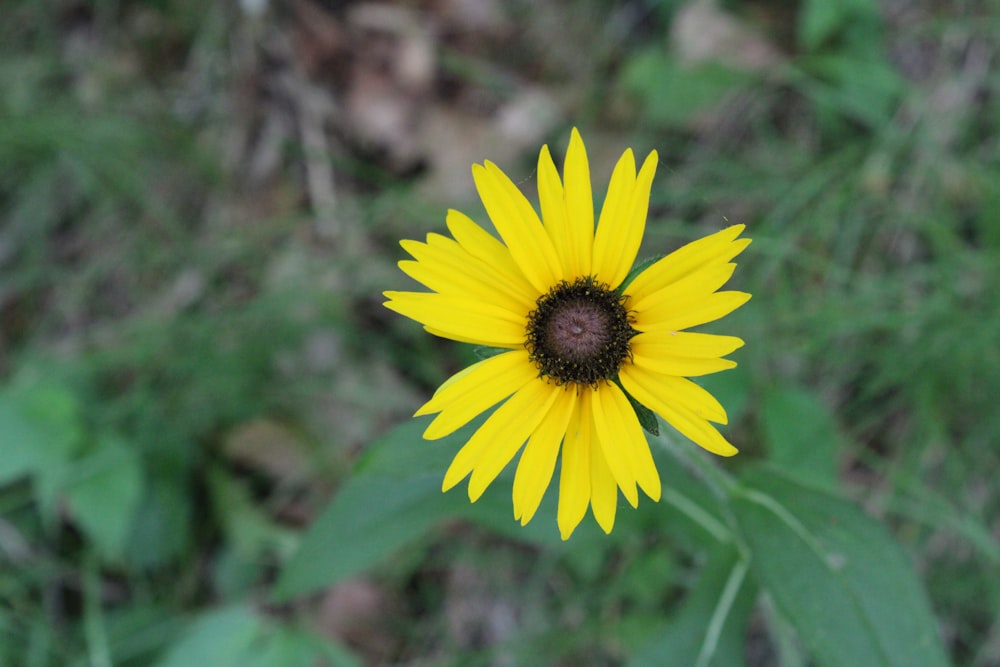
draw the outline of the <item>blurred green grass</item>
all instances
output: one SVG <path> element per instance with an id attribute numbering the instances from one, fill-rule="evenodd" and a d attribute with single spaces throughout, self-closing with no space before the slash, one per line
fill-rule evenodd
<path id="1" fill-rule="evenodd" d="M 266 95 L 245 92 L 268 86 L 270 37 L 294 32 L 293 10 L 279 4 L 263 18 L 233 6 L 183 2 L 54 2 L 6 4 L 0 38 L 0 666 L 181 664 L 207 642 L 214 664 L 241 664 L 248 646 L 266 645 L 258 664 L 356 664 L 340 643 L 372 664 L 623 664 L 696 587 L 705 556 L 671 506 L 644 507 L 607 538 L 585 534 L 567 547 L 524 544 L 502 529 L 453 523 L 425 532 L 368 574 L 354 627 L 312 600 L 275 608 L 268 601 L 277 572 L 365 445 L 410 414 L 441 379 L 468 361 L 471 354 L 381 310 L 379 291 L 404 285 L 397 239 L 442 230 L 445 205 L 477 214 L 474 201 L 438 202 L 420 189 L 421 169 L 399 170 L 349 139 L 332 143 L 345 240 L 317 233 L 302 170 L 311 150 L 292 132 L 279 147 L 279 165 L 263 183 L 250 179 L 233 146 L 264 134 Z M 783 58 L 763 72 L 681 64 L 666 38 L 684 2 L 636 2 L 611 10 L 601 3 L 575 0 L 519 9 L 528 27 L 516 48 L 458 45 L 443 58 L 451 86 L 468 86 L 485 105 L 525 80 L 571 93 L 563 114 L 609 150 L 661 151 L 644 253 L 660 253 L 728 222 L 745 222 L 755 242 L 741 260 L 735 283 L 755 298 L 724 325 L 745 339 L 738 371 L 707 380 L 734 415 L 728 433 L 744 453 L 729 464 L 736 471 L 761 458 L 826 479 L 890 527 L 924 580 L 955 664 L 985 667 L 1000 661 L 998 516 L 1000 349 L 1000 86 L 1000 9 L 995 2 L 929 3 L 722 3 L 733 16 L 771 36 Z M 795 641 L 768 635 L 765 609 L 750 626 L 747 664 L 796 664 Z M 279 429 L 276 459 L 299 461 L 300 477 L 258 454 L 244 428 L 260 421 Z M 504 166 L 531 190 L 533 148 Z M 545 135 L 555 152 L 565 143 L 562 125 Z M 543 26 L 565 25 L 557 39 Z"/>

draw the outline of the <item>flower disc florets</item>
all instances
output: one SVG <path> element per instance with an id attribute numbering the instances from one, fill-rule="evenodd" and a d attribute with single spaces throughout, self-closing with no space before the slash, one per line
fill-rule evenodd
<path id="1" fill-rule="evenodd" d="M 540 376 L 549 378 L 559 385 L 571 383 L 596 387 L 599 381 L 615 379 L 623 362 L 630 357 L 629 341 L 637 332 L 631 328 L 629 314 L 624 304 L 626 298 L 591 277 L 582 277 L 571 283 L 562 281 L 537 300 L 537 308 L 529 313 L 525 344 L 531 361 L 538 367 Z"/>

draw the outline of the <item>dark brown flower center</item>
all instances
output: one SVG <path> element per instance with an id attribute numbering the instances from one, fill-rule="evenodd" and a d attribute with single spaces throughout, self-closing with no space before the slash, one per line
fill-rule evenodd
<path id="1" fill-rule="evenodd" d="M 540 376 L 550 378 L 558 384 L 572 383 L 593 386 L 602 380 L 612 380 L 617 378 L 620 366 L 630 355 L 629 339 L 637 333 L 631 328 L 629 315 L 624 304 L 626 298 L 590 277 L 584 277 L 571 283 L 562 281 L 538 299 L 536 309 L 529 313 L 525 344 L 531 360 L 538 367 Z"/>

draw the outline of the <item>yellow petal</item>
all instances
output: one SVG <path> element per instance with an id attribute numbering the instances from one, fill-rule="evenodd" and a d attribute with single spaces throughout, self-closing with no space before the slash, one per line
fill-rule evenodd
<path id="1" fill-rule="evenodd" d="M 486 345 L 480 337 L 469 337 L 450 332 L 443 331 L 430 326 L 424 325 L 424 330 L 433 335 L 443 338 L 479 346 Z M 495 343 L 489 346 L 500 348 L 517 349 L 523 347 L 523 342 L 518 343 L 511 342 L 507 343 Z"/>
<path id="2" fill-rule="evenodd" d="M 635 301 L 640 301 L 646 295 L 663 288 L 708 265 L 718 263 L 726 263 L 737 255 L 750 243 L 750 239 L 735 239 L 745 229 L 745 225 L 732 225 L 718 232 L 687 244 L 650 266 L 634 279 L 627 289 Z"/>
<path id="3" fill-rule="evenodd" d="M 687 408 L 674 403 L 655 393 L 655 386 L 653 392 L 646 384 L 636 381 L 635 367 L 631 366 L 628 370 L 624 369 L 620 376 L 620 380 L 627 391 L 638 401 L 659 414 L 677 430 L 700 446 L 711 452 L 724 456 L 731 456 L 737 452 L 736 448 L 726 441 L 710 423 Z"/>
<path id="4" fill-rule="evenodd" d="M 658 373 L 632 362 L 622 367 L 619 376 L 626 390 L 641 403 L 659 413 L 658 405 L 670 404 L 689 410 L 700 418 L 723 424 L 727 423 L 727 416 L 723 407 L 713 395 L 692 381 L 685 378 Z M 630 387 L 641 387 L 642 396 L 633 392 Z M 646 401 L 650 396 L 656 405 Z M 632 385 L 624 385 L 627 377 Z"/>
<path id="5" fill-rule="evenodd" d="M 441 385 L 432 398 L 417 411 L 415 416 L 440 413 L 430 424 L 424 434 L 424 438 L 432 440 L 447 436 L 483 412 L 537 379 L 537 371 L 529 361 L 525 350 L 516 350 L 494 356 L 479 362 L 454 375 Z"/>
<path id="6" fill-rule="evenodd" d="M 743 341 L 735 337 L 679 332 L 655 332 L 653 333 L 642 333 L 632 338 L 630 342 L 633 363 L 642 368 L 662 374 L 689 377 L 701 376 L 735 367 L 736 362 L 720 357 L 743 345 Z"/>
<path id="7" fill-rule="evenodd" d="M 594 237 L 594 209 L 589 164 L 584 144 L 577 129 L 573 128 L 564 163 L 564 188 L 570 235 L 570 252 L 576 263 L 575 276 L 592 275 L 592 256 Z"/>
<path id="8" fill-rule="evenodd" d="M 695 302 L 686 302 L 681 305 L 675 303 L 674 312 L 669 313 L 659 312 L 654 316 L 645 311 L 635 311 L 633 328 L 641 332 L 661 332 L 678 331 L 717 320 L 735 310 L 747 302 L 752 296 L 748 293 L 733 291 L 725 291 L 711 294 Z"/>
<path id="9" fill-rule="evenodd" d="M 470 500 L 475 502 L 518 452 L 523 444 L 541 423 L 558 397 L 565 390 L 555 385 L 540 381 L 535 381 L 525 386 L 517 396 L 518 400 L 506 418 L 517 423 L 506 428 L 497 430 L 489 443 L 490 436 L 482 436 L 488 443 L 477 462 L 471 476 L 468 489 Z"/>
<path id="10" fill-rule="evenodd" d="M 474 476 L 469 488 L 470 500 L 475 501 L 499 472 L 510 460 L 542 419 L 551 404 L 554 386 L 540 380 L 533 380 L 516 392 L 494 412 L 457 453 L 445 475 L 442 486 L 443 492 L 450 489 L 481 465 L 485 467 L 483 473 Z M 506 459 L 500 461 L 503 454 L 507 454 Z"/>
<path id="11" fill-rule="evenodd" d="M 596 434 L 601 443 L 605 458 L 614 473 L 624 494 L 634 508 L 638 504 L 634 485 L 637 481 L 639 486 L 652 499 L 658 501 L 661 493 L 661 483 L 647 441 L 633 409 L 627 398 L 618 386 L 612 383 L 604 383 L 600 387 L 595 398 L 594 414 Z M 630 486 L 623 486 L 619 477 L 629 480 Z M 620 464 L 622 470 L 615 472 Z"/>
<path id="12" fill-rule="evenodd" d="M 417 262 L 405 260 L 399 263 L 400 268 L 409 275 L 434 291 L 456 295 L 470 295 L 513 310 L 527 312 L 534 307 L 534 300 L 530 292 L 526 294 L 521 288 L 524 282 L 512 279 L 505 271 L 471 254 L 458 241 L 436 234 L 429 234 L 427 244 L 414 241 L 402 241 L 401 245 Z"/>
<path id="13" fill-rule="evenodd" d="M 627 151 L 619 161 L 612 176 L 607 197 L 601 212 L 594 243 L 594 272 L 601 281 L 616 287 L 624 281 L 634 262 L 644 233 L 648 210 L 650 190 L 658 159 L 657 153 L 653 151 L 646 159 L 637 178 L 631 151 Z"/>
<path id="14" fill-rule="evenodd" d="M 595 518 L 605 533 L 610 533 L 613 528 L 617 505 L 617 491 L 618 487 L 603 453 L 601 445 L 592 439 L 591 444 L 590 468 L 591 476 L 591 506 Z"/>
<path id="15" fill-rule="evenodd" d="M 520 295 L 516 296 L 512 293 L 501 290 L 497 281 L 488 282 L 468 272 L 460 272 L 439 262 L 421 262 L 404 260 L 397 263 L 399 268 L 410 277 L 437 293 L 489 302 L 513 312 L 521 311 L 525 313 L 525 322 L 528 314 L 534 306 Z"/>
<path id="16" fill-rule="evenodd" d="M 744 346 L 744 341 L 737 337 L 711 334 L 669 331 L 658 331 L 638 334 L 630 340 L 630 346 L 633 352 L 644 356 L 655 357 L 663 355 L 701 359 L 717 358 L 727 355 Z"/>
<path id="17" fill-rule="evenodd" d="M 696 416 L 689 411 L 678 407 L 668 407 L 662 411 L 657 410 L 665 420 L 679 432 L 704 449 L 715 454 L 728 457 L 737 454 L 738 450 L 730 443 L 708 422 Z"/>
<path id="18" fill-rule="evenodd" d="M 664 313 L 671 313 L 685 309 L 692 303 L 700 302 L 720 288 L 729 280 L 736 268 L 735 263 L 713 263 L 705 266 L 668 285 L 654 291 L 648 291 L 641 295 L 637 295 L 630 289 L 629 308 L 638 312 L 642 312 L 650 319 L 662 318 Z"/>
<path id="19" fill-rule="evenodd" d="M 448 210 L 446 224 L 457 242 L 468 252 L 493 268 L 520 293 L 533 302 L 542 293 L 534 288 L 518 267 L 507 247 L 492 235 L 464 214 L 456 210 Z"/>
<path id="20" fill-rule="evenodd" d="M 544 293 L 558 282 L 557 276 L 562 272 L 555 250 L 531 204 L 510 180 L 496 165 L 488 161 L 482 166 L 474 164 L 472 171 L 477 190 L 491 220 L 507 246 L 520 271 L 539 292 Z"/>
<path id="21" fill-rule="evenodd" d="M 512 494 L 515 519 L 519 519 L 522 525 L 526 525 L 533 517 L 543 497 L 552 477 L 560 449 L 560 445 L 566 433 L 576 400 L 575 390 L 564 388 L 557 394 L 555 402 L 548 413 L 530 437 L 521 455 L 514 481 Z"/>
<path id="22" fill-rule="evenodd" d="M 546 144 L 540 151 L 537 170 L 539 200 L 543 224 L 548 235 L 559 258 L 561 270 L 558 280 L 571 280 L 577 276 L 584 275 L 574 254 L 571 227 L 567 213 L 563 187 L 556 168 Z"/>
<path id="23" fill-rule="evenodd" d="M 633 152 L 628 148 L 618 161 L 612 173 L 608 189 L 600 214 L 593 245 L 593 272 L 600 281 L 613 286 L 619 284 L 610 282 L 618 271 L 624 244 L 629 243 L 633 234 L 637 232 L 640 239 L 644 228 L 644 220 L 640 225 L 638 230 L 628 228 L 630 221 L 628 214 L 636 180 L 636 170 Z"/>
<path id="24" fill-rule="evenodd" d="M 621 446 L 621 441 L 635 434 L 629 432 L 628 416 L 638 425 L 631 406 L 626 406 L 630 415 L 625 415 L 617 399 L 621 393 L 615 385 L 604 382 L 593 392 L 593 401 L 594 439 L 598 442 L 603 452 L 606 463 L 627 500 L 633 507 L 637 506 L 638 498 L 633 467 L 628 458 L 632 448 L 628 445 Z M 627 400 L 622 394 L 621 399 L 625 400 L 627 405 Z"/>
<path id="25" fill-rule="evenodd" d="M 447 337 L 488 346 L 511 347 L 524 343 L 526 322 L 524 313 L 516 313 L 498 306 L 471 298 L 431 293 L 387 291 L 383 293 L 390 300 L 382 304 L 387 308 L 432 328 Z"/>
<path id="26" fill-rule="evenodd" d="M 642 355 L 634 355 L 633 359 L 635 364 L 643 368 L 662 374 L 680 377 L 698 377 L 715 373 L 737 367 L 737 362 L 723 358 L 699 359 L 661 355 L 654 357 L 646 357 Z"/>
<path id="27" fill-rule="evenodd" d="M 557 521 L 563 541 L 568 539 L 585 514 L 591 498 L 590 479 L 591 423 L 590 391 L 582 391 L 579 396 L 575 410 L 569 424 L 562 450 Z"/>

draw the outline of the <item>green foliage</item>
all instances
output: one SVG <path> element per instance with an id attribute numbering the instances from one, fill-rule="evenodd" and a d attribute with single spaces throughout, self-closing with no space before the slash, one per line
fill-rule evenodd
<path id="1" fill-rule="evenodd" d="M 91 431 L 85 423 L 80 402 L 70 387 L 49 377 L 43 377 L 35 369 L 25 371 L 20 382 L 6 387 L 0 399 L 0 436 L 6 446 L 0 482 L 10 483 L 23 478 L 29 480 L 44 521 L 51 526 L 56 520 L 60 503 L 65 502 L 68 517 L 87 535 L 103 558 L 110 562 L 121 562 L 143 489 L 141 465 L 134 447 L 111 434 Z"/>
<path id="2" fill-rule="evenodd" d="M 839 0 L 835 1 L 805 0 L 799 10 L 797 32 L 801 46 L 810 51 L 817 51 L 835 41 L 841 36 L 854 30 L 871 28 L 880 24 L 879 9 L 876 3 L 869 0 Z"/>
<path id="3" fill-rule="evenodd" d="M 798 80 L 802 89 L 818 107 L 818 112 L 831 120 L 841 117 L 854 119 L 870 127 L 880 127 L 888 122 L 906 86 L 896 69 L 888 60 L 882 36 L 883 30 L 879 7 L 870 0 L 850 0 L 831 2 L 820 0 L 806 0 L 800 9 L 797 37 L 806 54 L 800 64 L 807 77 Z"/>
<path id="4" fill-rule="evenodd" d="M 402 170 L 343 126 L 331 132 L 337 221 L 354 236 L 331 240 L 319 232 L 305 163 L 323 156 L 302 142 L 289 70 L 321 89 L 342 75 L 341 40 L 311 43 L 307 36 L 357 21 L 350 3 L 326 25 L 291 12 L 243 13 L 253 3 L 145 2 L 134 3 L 20 2 L 6 4 L 0 31 L 0 667 L 373 664 L 881 665 L 986 667 L 1000 663 L 996 534 L 1000 376 L 1000 185 L 997 3 L 882 6 L 872 0 L 717 3 L 731 19 L 775 47 L 775 62 L 751 73 L 711 60 L 690 66 L 667 38 L 686 1 L 666 0 L 609 10 L 604 2 L 530 3 L 494 37 L 460 29 L 432 2 L 443 59 L 430 97 L 406 98 L 455 130 L 449 140 L 416 136 L 413 145 L 438 144 L 425 164 Z M 378 292 L 397 287 L 398 236 L 442 230 L 443 207 L 469 204 L 429 193 L 422 176 L 455 162 L 500 158 L 477 143 L 480 130 L 507 138 L 527 115 L 514 103 L 524 88 L 549 99 L 558 119 L 584 129 L 595 175 L 625 145 L 661 153 L 642 256 L 658 256 L 730 222 L 746 223 L 753 239 L 733 282 L 755 298 L 718 330 L 745 338 L 735 370 L 697 379 L 724 404 L 739 457 L 711 462 L 639 407 L 663 481 L 663 502 L 621 507 L 610 537 L 587 520 L 566 544 L 557 535 L 555 483 L 527 528 L 512 519 L 510 468 L 472 505 L 461 486 L 442 495 L 441 476 L 474 425 L 433 443 L 420 437 L 427 420 L 408 417 L 437 384 L 473 357 L 380 309 Z M 282 425 L 295 448 L 272 434 L 242 450 L 233 433 L 259 420 Z M 565 133 L 533 125 L 518 132 L 543 135 L 555 152 Z M 524 157 L 527 192 L 535 155 L 510 155 L 504 168 Z M 328 86 L 342 112 L 351 86 Z"/>
<path id="5" fill-rule="evenodd" d="M 642 106 L 644 115 L 652 122 L 666 127 L 683 128 L 695 120 L 698 115 L 716 106 L 725 98 L 753 83 L 754 76 L 720 65 L 712 63 L 691 67 L 682 65 L 661 47 L 650 47 L 645 50 L 632 55 L 627 66 L 621 75 L 620 83 L 625 93 L 637 99 Z"/>
<path id="6" fill-rule="evenodd" d="M 445 495 L 441 491 L 442 473 L 457 450 L 473 432 L 474 426 L 468 426 L 447 437 L 434 441 L 424 441 L 420 436 L 430 419 L 421 419 L 402 424 L 372 444 L 358 462 L 350 479 L 309 529 L 296 553 L 287 563 L 273 591 L 276 597 L 283 600 L 329 586 L 358 573 L 385 559 L 446 520 L 466 517 L 520 540 L 552 545 L 559 540 L 550 527 L 535 523 L 524 529 L 514 529 L 511 524 L 508 499 L 489 492 L 473 507 L 459 489 Z"/>
<path id="7" fill-rule="evenodd" d="M 628 667 L 652 667 L 663 664 L 667 659 L 695 667 L 741 667 L 745 664 L 745 639 L 757 592 L 756 585 L 747 576 L 748 566 L 732 544 L 725 544 L 711 551 L 696 582 L 678 611 L 653 633 L 657 636 L 633 656 Z"/>
<path id="8" fill-rule="evenodd" d="M 134 448 L 112 436 L 104 436 L 94 446 L 92 452 L 74 463 L 76 479 L 70 481 L 65 491 L 68 511 L 80 528 L 86 532 L 102 557 L 112 562 L 121 562 L 130 541 L 131 531 L 143 490 L 143 474 L 139 458 Z"/>
<path id="9" fill-rule="evenodd" d="M 836 455 L 840 448 L 839 438 L 836 425 L 825 404 L 799 388 L 779 388 L 767 389 L 763 396 L 760 413 L 763 439 L 770 460 L 784 469 L 806 479 L 828 487 L 835 487 L 837 470 Z"/>
<path id="10" fill-rule="evenodd" d="M 208 612 L 195 619 L 162 659 L 154 667 L 188 667 L 192 665 L 211 665 L 221 667 L 307 667 L 322 663 L 331 667 L 358 667 L 361 663 L 346 653 L 335 648 L 302 631 L 272 625 L 245 607 L 229 607 Z"/>
<path id="11" fill-rule="evenodd" d="M 74 395 L 64 385 L 40 379 L 24 379 L 20 384 L 7 386 L 0 395 L 0 430 L 4 435 L 4 455 L 0 461 L 0 483 L 9 483 L 26 475 L 43 476 L 61 468 L 74 454 L 82 440 L 80 407 Z"/>
<path id="12" fill-rule="evenodd" d="M 814 490 L 784 474 L 761 470 L 745 475 L 742 481 L 747 487 L 736 492 L 733 507 L 736 522 L 748 547 L 750 564 L 760 587 L 772 595 L 780 612 L 796 631 L 803 645 L 820 665 L 833 667 L 846 664 L 936 666 L 947 665 L 938 629 L 923 590 L 907 558 L 884 528 L 851 504 L 826 492 Z"/>
<path id="13" fill-rule="evenodd" d="M 316 519 L 297 553 L 286 566 L 274 592 L 282 599 L 333 584 L 365 569 L 426 532 L 446 517 L 458 514 L 467 503 L 465 499 L 441 493 L 440 471 L 457 443 L 455 436 L 432 442 L 423 442 L 419 436 L 425 424 L 414 422 L 401 426 L 378 443 L 373 444 L 349 481 L 326 510 Z"/>
<path id="14" fill-rule="evenodd" d="M 662 437 L 658 439 L 682 466 L 701 478 L 702 484 L 684 492 L 684 483 L 669 484 L 664 499 L 705 530 L 694 533 L 695 541 L 709 548 L 710 557 L 686 602 L 636 655 L 633 665 L 658 664 L 669 657 L 693 665 L 740 665 L 744 639 L 757 591 L 770 595 L 804 647 L 822 665 L 948 665 L 925 594 L 906 557 L 884 528 L 849 502 L 832 493 L 820 491 L 793 477 L 796 466 L 785 466 L 786 473 L 751 469 L 736 483 L 683 445 Z M 295 557 L 288 562 L 275 591 L 280 598 L 299 595 L 331 584 L 383 561 L 445 519 L 463 516 L 481 523 L 489 513 L 470 508 L 463 498 L 439 493 L 440 470 L 468 435 L 467 430 L 432 443 L 418 440 L 422 424 L 405 424 L 370 448 L 349 482 L 311 529 Z M 807 407 L 815 411 L 813 401 L 778 396 L 778 409 Z M 801 480 L 815 479 L 817 468 L 805 467 Z M 819 479 L 829 486 L 829 469 Z M 893 613 L 902 606 L 906 614 Z"/>

